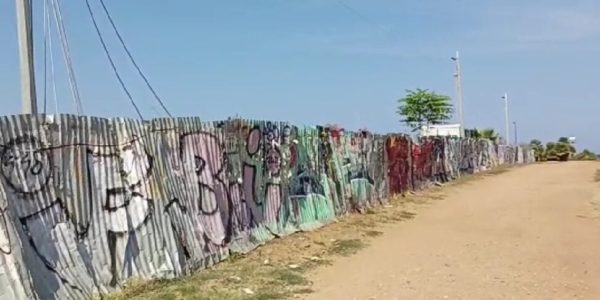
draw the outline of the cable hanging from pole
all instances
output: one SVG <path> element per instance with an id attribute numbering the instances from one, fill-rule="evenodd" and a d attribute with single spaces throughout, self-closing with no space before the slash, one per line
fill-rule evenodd
<path id="1" fill-rule="evenodd" d="M 332 0 L 337 4 L 360 19 L 366 24 L 368 24 L 373 27 L 378 31 L 388 38 L 392 42 L 398 42 L 397 37 L 392 30 L 392 29 L 385 26 L 364 14 L 354 7 L 347 3 L 342 0 Z"/>
<path id="2" fill-rule="evenodd" d="M 140 76 L 143 80 L 157 101 L 168 116 L 172 117 L 171 113 L 168 110 L 162 100 L 157 93 L 137 63 L 132 54 L 127 46 L 114 21 L 103 0 L 99 0 L 100 3 L 116 35 L 128 57 Z"/>
<path id="3" fill-rule="evenodd" d="M 66 32 L 64 25 L 63 18 L 61 10 L 60 0 L 50 0 L 53 8 L 54 17 L 59 35 L 59 38 L 61 43 L 61 47 L 63 51 L 63 55 L 67 69 L 71 91 L 75 103 L 76 109 L 78 114 L 81 115 L 83 112 L 80 95 L 76 79 L 72 61 L 71 56 L 70 48 Z"/>
<path id="4" fill-rule="evenodd" d="M 55 114 L 59 113 L 58 101 L 56 85 L 55 66 L 53 51 L 52 32 L 52 26 L 50 12 L 48 9 L 46 17 L 48 24 L 48 33 L 49 31 L 48 40 L 48 49 L 50 61 L 50 73 L 52 85 L 53 98 L 54 102 L 55 110 Z M 47 2 L 50 0 L 45 0 L 43 1 Z"/>
<path id="5" fill-rule="evenodd" d="M 89 0 L 85 0 L 88 11 L 94 26 L 95 30 L 100 41 L 104 51 L 108 59 L 112 69 L 123 90 L 129 99 L 131 103 L 141 120 L 143 121 L 144 119 L 140 111 L 131 94 L 127 88 L 118 71 L 110 53 L 102 35 L 90 4 Z"/>
<path id="6" fill-rule="evenodd" d="M 50 76 L 52 84 L 52 90 L 55 110 L 55 114 L 59 114 L 58 101 L 56 85 L 55 66 L 53 51 L 52 32 L 52 25 L 50 11 L 51 7 L 49 3 L 50 0 L 44 0 L 44 1 L 48 7 L 45 17 L 47 20 L 48 28 L 48 34 L 47 38 L 48 44 L 48 50 L 50 62 Z M 46 114 L 46 110 L 45 108 L 44 114 Z"/>
<path id="7" fill-rule="evenodd" d="M 345 2 L 341 0 L 335 0 L 336 3 L 367 23 L 368 23 L 373 26 L 378 28 L 380 30 L 385 33 L 389 33 L 389 30 L 383 26 L 379 23 L 373 20 L 360 12 L 356 9 Z"/>

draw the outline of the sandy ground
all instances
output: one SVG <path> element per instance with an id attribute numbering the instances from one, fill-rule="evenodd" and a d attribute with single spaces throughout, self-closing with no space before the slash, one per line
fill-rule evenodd
<path id="1" fill-rule="evenodd" d="M 374 239 L 369 247 L 352 256 L 336 260 L 333 265 L 322 268 L 310 275 L 315 293 L 307 295 L 307 299 L 600 299 L 600 183 L 593 180 L 600 163 L 573 162 L 536 165 L 515 169 L 506 173 L 446 189 L 446 199 L 438 201 L 419 213 L 415 219 L 386 227 L 382 236 Z"/>

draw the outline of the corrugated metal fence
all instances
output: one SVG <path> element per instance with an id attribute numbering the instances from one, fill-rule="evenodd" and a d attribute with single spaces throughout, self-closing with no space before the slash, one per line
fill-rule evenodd
<path id="1" fill-rule="evenodd" d="M 0 117 L 0 156 L 1 168 L 0 191 L 0 299 L 83 299 L 113 291 L 132 278 L 171 278 L 217 263 L 233 252 L 247 252 L 276 237 L 282 237 L 301 230 L 311 230 L 333 221 L 337 217 L 384 203 L 391 195 L 426 187 L 436 181 L 445 182 L 465 174 L 493 168 L 501 164 L 526 163 L 534 161 L 530 149 L 499 147 L 486 140 L 429 138 L 416 143 L 402 134 L 376 135 L 366 132 L 351 132 L 325 127 L 298 127 L 282 122 L 235 120 L 206 123 L 197 118 L 156 119 L 144 124 L 136 120 L 70 116 L 21 116 Z"/>

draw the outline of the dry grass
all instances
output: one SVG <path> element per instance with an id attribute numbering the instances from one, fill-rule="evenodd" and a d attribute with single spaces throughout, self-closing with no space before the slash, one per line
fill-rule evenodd
<path id="1" fill-rule="evenodd" d="M 498 175 L 507 172 L 513 168 L 515 167 L 513 166 L 501 166 L 485 172 L 482 174 L 488 176 L 494 175 Z"/>
<path id="2" fill-rule="evenodd" d="M 369 237 L 375 237 L 379 236 L 383 234 L 383 232 L 374 230 L 370 230 L 365 232 L 365 235 Z"/>
<path id="3" fill-rule="evenodd" d="M 354 254 L 366 246 L 366 244 L 360 239 L 352 239 L 348 240 L 335 241 L 330 249 L 330 253 L 335 255 L 348 256 Z"/>
<path id="4" fill-rule="evenodd" d="M 308 275 L 315 269 L 329 265 L 339 256 L 350 256 L 369 245 L 369 240 L 383 235 L 387 226 L 415 218 L 419 212 L 433 202 L 443 200 L 448 188 L 492 175 L 502 174 L 510 168 L 499 168 L 491 171 L 463 177 L 442 187 L 433 187 L 427 191 L 414 193 L 405 197 L 399 196 L 392 199 L 385 205 L 367 209 L 364 215 L 351 214 L 315 231 L 297 233 L 282 239 L 277 239 L 245 255 L 236 255 L 217 265 L 182 278 L 170 280 L 158 280 L 142 283 L 133 281 L 120 293 L 107 297 L 113 300 L 138 299 L 159 300 L 167 299 L 178 300 L 190 299 L 221 300 L 238 300 L 285 299 L 312 292 L 312 284 Z M 600 169 L 596 174 L 596 181 L 600 181 Z"/>

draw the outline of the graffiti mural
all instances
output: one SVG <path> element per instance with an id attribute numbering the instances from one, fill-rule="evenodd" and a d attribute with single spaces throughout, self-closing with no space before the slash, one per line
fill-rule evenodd
<path id="1" fill-rule="evenodd" d="M 410 138 L 403 136 L 398 136 L 395 135 L 387 137 L 386 142 L 387 172 L 389 191 L 392 194 L 402 194 L 409 190 L 411 186 L 411 151 L 412 144 Z"/>
<path id="2" fill-rule="evenodd" d="M 84 299 L 105 295 L 120 288 L 131 279 L 172 278 L 218 263 L 232 252 L 247 252 L 272 239 L 305 230 L 312 230 L 353 212 L 365 212 L 368 208 L 384 204 L 390 196 L 426 187 L 435 182 L 445 182 L 467 174 L 493 168 L 501 164 L 528 163 L 534 159 L 531 149 L 495 145 L 491 141 L 453 138 L 429 138 L 414 142 L 409 136 L 398 134 L 378 135 L 365 130 L 349 131 L 337 126 L 298 127 L 284 122 L 246 120 L 233 118 L 216 122 L 204 122 L 197 118 L 157 119 L 146 122 L 124 119 L 108 119 L 67 115 L 49 116 L 22 116 L 0 117 L 0 277 L 0 283 L 6 287 L 0 299 Z"/>
<path id="3" fill-rule="evenodd" d="M 0 156 L 2 167 L 2 196 L 9 205 L 2 212 L 4 235 L 7 239 L 2 251 L 5 256 L 16 254 L 13 247 L 21 244 L 20 254 L 24 264 L 37 271 L 32 273 L 31 284 L 39 295 L 60 295 L 66 297 L 86 297 L 98 291 L 86 267 L 90 265 L 83 261 L 78 251 L 82 250 L 82 245 L 79 241 L 80 237 L 85 234 L 87 226 L 78 226 L 73 222 L 77 219 L 67 207 L 66 202 L 71 200 L 62 197 L 57 189 L 62 185 L 55 159 L 63 148 L 50 145 L 54 132 L 41 129 L 32 132 L 14 135 L 2 132 L 5 139 Z M 41 120 L 5 119 L 4 122 L 13 125 L 22 121 L 26 127 L 36 127 Z M 15 243 L 15 237 L 11 237 L 11 228 L 18 228 L 17 236 L 22 240 Z M 47 287 L 50 282 L 57 286 L 52 291 Z M 62 241 L 58 245 L 53 241 Z"/>
<path id="4" fill-rule="evenodd" d="M 138 137 L 134 136 L 131 141 L 119 147 L 94 147 L 89 150 L 88 162 L 91 173 L 90 187 L 94 194 L 101 195 L 103 200 L 102 210 L 103 218 L 107 221 L 106 238 L 110 256 L 111 286 L 116 286 L 122 277 L 131 278 L 137 256 L 130 253 L 140 253 L 140 236 L 149 236 L 153 226 L 148 226 L 155 212 L 155 202 L 152 196 L 148 193 L 147 180 L 152 175 L 154 158 L 150 155 Z M 105 176 L 112 177 L 113 182 L 122 181 L 120 185 L 106 187 L 103 191 L 101 182 Z M 116 173 L 106 173 L 110 170 Z"/>

